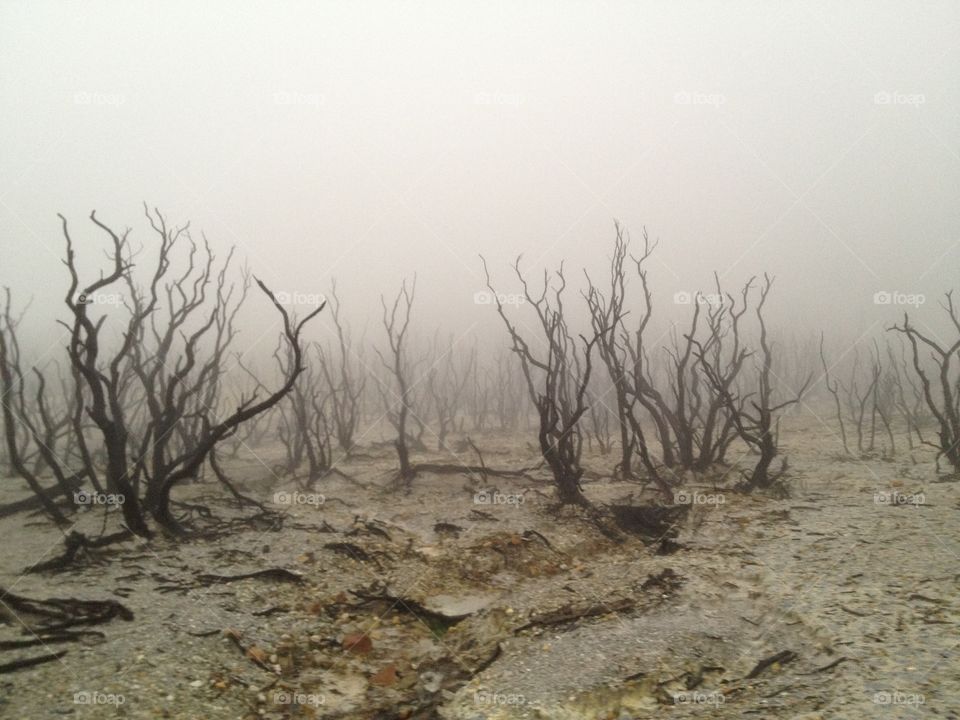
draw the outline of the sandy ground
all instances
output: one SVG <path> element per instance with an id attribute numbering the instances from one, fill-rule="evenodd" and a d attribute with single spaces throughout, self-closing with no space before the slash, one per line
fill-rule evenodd
<path id="1" fill-rule="evenodd" d="M 58 661 L 0 676 L 0 718 L 443 718 L 447 720 L 566 718 L 960 718 L 960 523 L 960 485 L 937 476 L 931 451 L 903 452 L 894 459 L 844 459 L 832 432 L 812 417 L 787 418 L 782 434 L 790 459 L 793 493 L 786 499 L 744 496 L 725 489 L 737 472 L 689 479 L 696 502 L 678 529 L 679 550 L 658 555 L 662 544 L 638 537 L 612 542 L 579 511 L 553 511 L 547 478 L 504 479 L 422 473 L 407 494 L 387 490 L 394 461 L 387 449 L 375 449 L 341 466 L 365 487 L 334 476 L 285 505 L 296 485 L 268 470 L 279 457 L 270 447 L 225 464 L 248 493 L 284 512 L 283 529 L 248 526 L 214 540 L 126 542 L 66 573 L 24 575 L 23 570 L 62 551 L 61 537 L 40 518 L 22 515 L 0 521 L 5 547 L 0 564 L 0 585 L 21 596 L 120 600 L 135 616 L 100 626 L 104 640 L 55 646 L 69 652 Z M 641 498 L 641 488 L 604 477 L 613 458 L 589 456 L 586 494 L 597 503 Z M 526 435 L 475 434 L 491 467 L 517 467 L 532 462 Z M 211 483 L 182 488 L 177 498 L 207 505 L 221 518 L 241 517 Z M 302 574 L 300 583 L 257 578 L 207 585 L 198 574 L 236 574 L 276 567 Z M 0 640 L 29 638 L 16 618 L 7 618 Z M 87 512 L 78 519 L 78 529 L 97 534 L 103 513 Z M 589 613 L 589 617 L 538 625 L 552 612 Z M 8 480 L 0 502 L 24 497 L 19 481 Z M 0 663 L 45 651 L 33 648 L 0 653 Z M 760 660 L 780 654 L 781 660 L 753 673 Z M 417 461 L 450 462 L 449 454 L 434 454 Z M 395 600 L 364 602 L 360 596 L 381 594 Z"/>

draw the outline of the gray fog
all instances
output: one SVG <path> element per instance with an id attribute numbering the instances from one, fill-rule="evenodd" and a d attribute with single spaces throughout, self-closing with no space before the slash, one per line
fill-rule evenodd
<path id="1" fill-rule="evenodd" d="M 87 219 L 90 212 L 150 247 L 143 202 L 205 234 L 221 257 L 234 244 L 239 258 L 279 293 L 325 294 L 336 277 L 348 316 L 376 330 L 380 293 L 393 294 L 403 278 L 418 274 L 417 326 L 425 333 L 436 327 L 502 330 L 491 308 L 474 302 L 484 285 L 478 253 L 487 257 L 498 285 L 512 292 L 509 264 L 520 253 L 531 271 L 566 263 L 572 286 L 582 281 L 581 267 L 600 277 L 617 219 L 638 239 L 644 227 L 659 243 L 650 272 L 660 313 L 672 313 L 674 296 L 710 287 L 715 270 L 732 289 L 751 275 L 768 272 L 778 277 L 770 311 L 782 328 L 802 335 L 825 328 L 854 338 L 888 323 L 897 300 L 922 293 L 929 307 L 956 280 L 960 238 L 957 37 L 960 9 L 953 1 L 908 8 L 895 2 L 731 3 L 273 3 L 9 2 L 0 3 L 0 84 L 3 161 L 0 165 L 1 280 L 21 304 L 32 296 L 35 321 L 61 313 L 66 278 L 58 212 L 68 217 L 87 269 L 94 273 L 106 238 Z M 276 322 L 257 296 L 250 311 Z"/>

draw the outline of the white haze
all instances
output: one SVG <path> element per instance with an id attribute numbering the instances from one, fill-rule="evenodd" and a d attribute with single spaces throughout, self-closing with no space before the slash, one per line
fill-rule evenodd
<path id="1" fill-rule="evenodd" d="M 928 302 L 918 310 L 933 323 L 936 296 L 957 284 L 960 255 L 958 47 L 960 8 L 954 1 L 913 6 L 891 2 L 401 3 L 101 2 L 0 2 L 0 244 L 0 284 L 10 286 L 19 305 L 34 297 L 29 335 L 51 339 L 67 282 L 57 211 L 69 218 L 87 274 L 103 263 L 104 237 L 86 219 L 90 212 L 148 246 L 152 241 L 141 202 L 204 231 L 222 257 L 228 246 L 277 292 L 327 293 L 335 276 L 354 331 L 379 342 L 379 294 L 393 294 L 404 277 L 419 276 L 414 323 L 422 337 L 438 327 L 506 343 L 494 311 L 473 301 L 483 286 L 479 252 L 485 255 L 501 289 L 514 292 L 508 265 L 518 253 L 533 272 L 565 261 L 572 285 L 580 285 L 582 267 L 601 280 L 616 217 L 638 241 L 644 226 L 660 243 L 650 269 L 659 314 L 679 316 L 673 293 L 710 288 L 715 269 L 731 287 L 764 270 L 778 277 L 769 311 L 780 332 L 808 338 L 821 329 L 852 340 L 888 325 L 899 309 L 873 302 L 876 292 L 923 293 Z M 264 338 L 269 353 L 276 318 L 254 294 L 244 349 Z"/>

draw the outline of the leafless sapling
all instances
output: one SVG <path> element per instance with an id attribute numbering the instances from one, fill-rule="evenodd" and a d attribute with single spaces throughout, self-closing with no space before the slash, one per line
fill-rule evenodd
<path id="1" fill-rule="evenodd" d="M 409 289 L 405 280 L 391 306 L 387 305 L 385 298 L 381 295 L 381 302 L 383 313 L 382 322 L 387 335 L 390 355 L 389 360 L 377 349 L 377 353 L 383 365 L 392 375 L 397 387 L 394 399 L 390 404 L 393 408 L 397 438 L 394 443 L 400 464 L 398 479 L 408 489 L 415 475 L 409 454 L 407 424 L 411 408 L 408 359 L 405 344 L 416 287 L 415 275 Z M 393 392 L 384 388 L 384 392 Z"/>
<path id="2" fill-rule="evenodd" d="M 953 299 L 953 290 L 945 293 L 945 301 L 941 305 L 957 335 L 956 339 L 945 342 L 934 337 L 932 333 L 921 332 L 910 320 L 908 313 L 904 313 L 902 325 L 893 325 L 890 329 L 906 336 L 911 348 L 913 371 L 919 379 L 926 405 L 936 420 L 938 460 L 944 456 L 955 471 L 960 471 L 960 376 L 954 364 L 960 352 L 960 316 Z M 925 349 L 934 366 L 932 370 L 924 366 L 921 356 L 921 348 Z"/>
<path id="3" fill-rule="evenodd" d="M 518 330 L 518 324 L 510 319 L 499 296 L 494 289 L 484 259 L 483 264 L 487 285 L 496 302 L 497 310 L 511 338 L 511 348 L 520 361 L 529 396 L 537 411 L 539 420 L 538 437 L 540 453 L 551 470 L 560 504 L 590 505 L 579 484 L 584 472 L 580 464 L 582 441 L 580 422 L 587 410 L 586 393 L 592 372 L 592 353 L 601 332 L 595 329 L 589 339 L 582 335 L 574 339 L 565 316 L 564 295 L 566 281 L 562 265 L 552 276 L 544 270 L 542 290 L 535 296 L 519 266 L 520 257 L 514 264 L 514 271 L 523 288 L 525 302 L 535 311 L 539 333 L 535 341 L 543 349 L 535 351 Z"/>
<path id="4" fill-rule="evenodd" d="M 709 382 L 723 400 L 741 439 L 759 454 L 757 462 L 745 476 L 744 489 L 749 490 L 770 488 L 781 479 L 786 468 L 786 461 L 776 473 L 771 471 L 772 464 L 779 454 L 778 433 L 780 412 L 798 402 L 805 392 L 812 378 L 808 377 L 798 391 L 788 399 L 778 403 L 774 400 L 773 347 L 769 340 L 763 310 L 774 279 L 764 274 L 764 281 L 760 288 L 755 310 L 759 331 L 759 355 L 756 362 L 756 385 L 753 391 L 740 395 L 727 379 L 732 371 L 724 370 L 718 355 L 710 353 L 710 349 L 718 340 L 720 329 L 714 328 L 706 343 L 697 342 L 697 356 Z M 730 326 L 735 352 L 726 366 L 737 366 L 737 374 L 747 358 L 754 355 L 754 351 L 748 350 L 740 341 L 740 327 L 738 323 Z M 750 279 L 742 290 L 742 309 L 747 307 L 754 279 Z"/>
<path id="5" fill-rule="evenodd" d="M 353 451 L 354 436 L 359 426 L 361 418 L 366 377 L 362 370 L 363 364 L 362 359 L 355 350 L 350 335 L 341 318 L 341 305 L 334 280 L 331 291 L 331 316 L 336 332 L 338 354 L 327 353 L 321 367 L 329 393 L 329 410 L 330 418 L 339 447 L 349 457 Z"/>

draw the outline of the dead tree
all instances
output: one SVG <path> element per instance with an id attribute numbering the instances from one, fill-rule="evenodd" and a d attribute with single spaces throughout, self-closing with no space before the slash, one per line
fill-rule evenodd
<path id="1" fill-rule="evenodd" d="M 301 487 L 310 487 L 332 468 L 331 438 L 332 434 L 327 412 L 331 393 L 322 380 L 320 368 L 327 362 L 319 345 L 313 344 L 315 363 L 303 371 L 284 402 L 280 406 L 279 435 L 287 450 L 288 461 L 286 470 L 294 476 L 306 460 L 306 473 Z M 285 357 L 281 356 L 279 347 L 275 356 L 282 376 L 288 376 L 292 354 L 288 346 Z"/>
<path id="2" fill-rule="evenodd" d="M 475 350 L 467 355 L 465 365 L 459 367 L 454 352 L 454 341 L 452 336 L 448 345 L 443 349 L 434 340 L 434 352 L 438 355 L 427 375 L 427 388 L 436 417 L 438 451 L 447 451 L 446 441 L 451 431 L 455 430 L 457 416 L 467 384 L 474 376 L 476 356 Z"/>
<path id="3" fill-rule="evenodd" d="M 681 335 L 674 326 L 670 334 L 670 345 L 663 348 L 661 371 L 655 372 L 647 346 L 646 334 L 652 315 L 653 303 L 645 265 L 653 250 L 644 232 L 644 252 L 633 259 L 644 298 L 644 310 L 630 331 L 621 333 L 622 343 L 627 352 L 631 401 L 644 409 L 654 425 L 660 443 L 663 466 L 669 469 L 676 467 L 701 471 L 724 459 L 725 453 L 736 433 L 721 393 L 717 392 L 706 382 L 695 355 L 697 338 L 703 330 L 710 336 L 717 336 L 709 349 L 715 355 L 725 348 L 723 341 L 727 326 L 737 323 L 745 309 L 738 309 L 721 290 L 719 280 L 715 275 L 716 291 L 712 298 L 697 293 L 687 331 Z M 734 383 L 739 367 L 726 362 L 715 366 L 722 371 L 724 385 Z M 667 491 L 667 484 L 657 481 L 663 491 Z M 728 353 L 734 357 L 737 351 L 733 347 Z"/>
<path id="4" fill-rule="evenodd" d="M 395 402 L 389 403 L 393 408 L 397 438 L 394 443 L 400 464 L 398 478 L 401 483 L 408 488 L 413 480 L 415 473 L 409 457 L 407 426 L 408 418 L 411 414 L 411 391 L 408 374 L 410 370 L 404 343 L 409 325 L 411 310 L 415 295 L 416 285 L 416 275 L 409 289 L 405 280 L 392 305 L 388 308 L 385 298 L 381 296 L 383 315 L 382 321 L 387 334 L 390 353 L 389 361 L 378 348 L 376 352 L 385 368 L 391 373 L 396 384 L 397 392 L 394 396 Z M 389 392 L 384 387 L 382 392 Z"/>
<path id="5" fill-rule="evenodd" d="M 924 444 L 922 429 L 929 419 L 928 415 L 924 410 L 925 406 L 923 392 L 909 366 L 905 354 L 905 348 L 902 335 L 898 335 L 899 347 L 899 354 L 895 353 L 891 343 L 886 344 L 890 369 L 890 376 L 893 392 L 893 404 L 906 426 L 906 435 L 909 449 L 913 451 L 916 447 L 914 436 L 920 445 Z"/>
<path id="6" fill-rule="evenodd" d="M 588 450 L 592 451 L 594 443 L 598 452 L 603 456 L 609 455 L 613 448 L 613 434 L 611 428 L 611 411 L 604 403 L 595 399 L 602 397 L 603 393 L 597 384 L 589 390 L 590 394 L 595 400 L 591 404 L 588 410 L 589 424 L 587 434 Z"/>
<path id="7" fill-rule="evenodd" d="M 42 429 L 40 445 L 44 451 L 38 451 L 34 461 L 33 472 L 38 475 L 51 466 L 48 460 L 49 455 L 70 458 L 74 448 L 73 436 L 69 429 L 71 425 L 73 396 L 69 382 L 63 377 L 60 365 L 54 360 L 47 364 L 47 368 L 32 368 L 35 379 L 34 405 L 39 424 Z M 63 400 L 52 407 L 46 393 L 47 378 L 44 371 L 49 369 L 52 365 L 59 387 L 56 395 Z M 61 440 L 63 441 L 62 454 L 60 449 Z M 50 469 L 56 474 L 56 468 Z"/>
<path id="8" fill-rule="evenodd" d="M 331 291 L 331 316 L 335 327 L 339 352 L 337 366 L 333 365 L 332 354 L 328 354 L 321 367 L 329 394 L 329 412 L 334 434 L 341 450 L 349 457 L 353 450 L 353 439 L 360 422 L 366 378 L 362 370 L 362 359 L 354 364 L 353 358 L 355 354 L 350 337 L 341 320 L 340 310 L 341 306 L 334 280 Z"/>
<path id="9" fill-rule="evenodd" d="M 466 377 L 470 388 L 465 397 L 466 412 L 471 420 L 471 430 L 476 431 L 482 431 L 486 428 L 491 404 L 496 391 L 489 366 L 481 369 L 478 358 L 479 354 L 475 344 L 468 352 L 463 362 L 464 367 L 462 371 Z M 462 421 L 460 431 L 463 432 Z"/>
<path id="10" fill-rule="evenodd" d="M 629 384 L 629 375 L 626 369 L 626 352 L 619 339 L 623 332 L 624 303 L 626 299 L 626 285 L 624 262 L 628 252 L 628 243 L 620 226 L 615 224 L 616 235 L 613 254 L 610 263 L 610 283 L 609 294 L 605 296 L 593 283 L 587 274 L 588 290 L 585 296 L 595 332 L 600 331 L 597 347 L 599 355 L 607 369 L 613 392 L 618 423 L 621 456 L 615 472 L 626 478 L 633 477 L 632 465 L 635 448 L 638 438 L 635 432 L 636 423 L 631 423 L 629 416 L 633 411 L 635 396 Z M 596 413 L 592 408 L 591 415 L 596 427 Z M 648 256 L 652 250 L 646 242 L 645 252 Z"/>
<path id="11" fill-rule="evenodd" d="M 865 384 L 861 384 L 861 372 L 859 352 L 855 349 L 850 382 L 847 394 L 847 403 L 849 416 L 854 420 L 857 433 L 857 449 L 861 457 L 871 454 L 875 448 L 877 407 L 876 396 L 882 369 L 872 356 L 867 372 Z"/>
<path id="12" fill-rule="evenodd" d="M 802 338 L 791 332 L 783 342 L 777 343 L 783 348 L 778 356 L 780 368 L 779 376 L 788 387 L 800 387 L 807 376 L 814 376 L 820 363 L 818 352 L 818 342 L 816 336 L 811 333 Z M 785 410 L 787 414 L 796 414 L 802 412 L 803 406 L 799 403 Z"/>
<path id="13" fill-rule="evenodd" d="M 617 223 L 614 249 L 609 268 L 610 284 L 608 294 L 604 295 L 587 276 L 588 289 L 585 295 L 599 354 L 607 369 L 613 392 L 620 439 L 621 457 L 615 471 L 624 478 L 633 478 L 633 455 L 637 453 L 647 475 L 665 495 L 670 495 L 669 484 L 661 477 L 649 453 L 647 441 L 638 412 L 640 407 L 645 407 L 664 436 L 667 432 L 662 412 L 651 399 L 660 395 L 652 389 L 645 368 L 644 332 L 652 314 L 652 303 L 644 264 L 654 250 L 645 231 L 643 251 L 639 258 L 632 258 L 637 268 L 644 300 L 644 311 L 638 321 L 637 328 L 631 333 L 625 328 L 626 276 L 624 264 L 628 255 L 628 242 L 621 227 Z M 665 438 L 664 455 L 671 455 L 669 438 Z"/>
<path id="14" fill-rule="evenodd" d="M 847 455 L 851 455 L 848 443 L 843 411 L 841 401 L 841 385 L 839 379 L 834 379 L 831 383 L 830 369 L 825 356 L 823 347 L 824 341 L 823 335 L 821 332 L 819 347 L 819 353 L 823 372 L 824 384 L 826 389 L 830 394 L 834 402 L 834 408 L 844 450 Z"/>
<path id="15" fill-rule="evenodd" d="M 789 399 L 778 403 L 774 402 L 773 371 L 774 357 L 762 311 L 774 279 L 764 274 L 764 282 L 760 289 L 755 311 L 759 328 L 759 356 L 756 369 L 756 389 L 740 397 L 728 378 L 736 376 L 746 359 L 755 354 L 740 343 L 740 325 L 734 322 L 729 326 L 734 352 L 724 366 L 720 354 L 711 350 L 720 340 L 721 328 L 713 327 L 706 343 L 695 342 L 697 357 L 708 381 L 718 395 L 723 400 L 741 439 L 760 455 L 753 469 L 745 475 L 744 489 L 748 490 L 769 488 L 781 478 L 786 468 L 785 460 L 778 472 L 771 472 L 772 465 L 779 452 L 778 442 L 779 412 L 800 401 L 812 378 L 808 377 L 796 394 Z M 752 277 L 743 287 L 741 312 L 732 314 L 738 320 L 747 306 L 754 281 Z"/>
<path id="16" fill-rule="evenodd" d="M 31 467 L 26 453 L 31 440 L 37 452 L 47 454 L 47 464 L 56 469 L 61 491 L 70 499 L 70 491 L 49 446 L 45 444 L 27 406 L 24 377 L 20 365 L 20 351 L 16 331 L 20 318 L 12 317 L 10 290 L 5 288 L 5 301 L 0 318 L 0 387 L 5 446 L 12 470 L 26 481 L 29 487 L 40 500 L 44 510 L 57 524 L 67 524 L 67 518 L 42 486 L 37 473 Z M 19 427 L 25 428 L 28 442 L 22 442 L 17 433 Z M 42 399 L 43 386 L 41 382 L 39 393 Z"/>
<path id="17" fill-rule="evenodd" d="M 32 300 L 27 302 L 15 317 L 12 311 L 12 300 L 10 288 L 4 287 L 4 305 L 0 320 L 0 332 L 5 334 L 6 349 L 6 363 L 13 380 L 9 390 L 4 390 L 2 397 L 5 402 L 14 402 L 18 405 L 20 414 L 26 413 L 25 405 L 28 403 L 24 377 L 21 367 L 18 328 L 32 304 Z M 14 422 L 12 426 L 14 452 L 8 449 L 6 439 L 3 444 L 4 458 L 9 467 L 11 474 L 15 474 L 13 454 L 17 456 L 20 462 L 26 462 L 33 465 L 40 459 L 39 454 L 31 444 L 30 432 L 24 423 Z M 17 417 L 15 406 L 11 406 L 10 411 Z"/>
<path id="18" fill-rule="evenodd" d="M 272 436 L 274 430 L 272 426 L 279 412 L 266 412 L 252 418 L 238 428 L 236 432 L 225 440 L 224 444 L 227 450 L 224 456 L 234 459 L 238 457 L 241 449 L 254 447 L 261 443 L 263 438 Z M 251 369 L 244 364 L 242 353 L 235 353 L 233 361 L 235 365 L 245 372 L 253 381 L 258 391 L 267 391 L 260 379 L 261 375 Z M 230 401 L 224 401 L 235 405 L 241 401 L 243 394 L 240 388 L 232 387 Z"/>
<path id="19" fill-rule="evenodd" d="M 854 347 L 846 381 L 837 376 L 831 381 L 831 368 L 827 367 L 821 343 L 821 364 L 824 369 L 825 386 L 834 399 L 835 412 L 845 452 L 852 455 L 848 441 L 847 428 L 851 428 L 850 433 L 856 440 L 856 453 L 860 458 L 872 457 L 877 447 L 877 436 L 882 427 L 889 441 L 889 447 L 885 454 L 895 454 L 896 446 L 891 421 L 896 404 L 897 378 L 889 371 L 885 371 L 882 354 L 875 340 L 867 353 L 868 361 L 863 363 L 859 347 Z"/>
<path id="20" fill-rule="evenodd" d="M 884 454 L 892 458 L 896 453 L 896 444 L 892 424 L 892 420 L 896 402 L 896 382 L 891 371 L 884 368 L 883 363 L 883 357 L 876 339 L 872 343 L 873 358 L 872 362 L 880 376 L 873 393 L 873 401 L 875 418 L 873 424 L 876 425 L 875 419 L 879 418 L 889 442 L 889 449 Z"/>
<path id="21" fill-rule="evenodd" d="M 539 418 L 538 436 L 540 451 L 553 476 L 560 504 L 590 505 L 579 484 L 584 472 L 580 464 L 582 446 L 581 419 L 587 410 L 586 393 L 592 371 L 592 353 L 602 331 L 594 330 L 590 340 L 580 334 L 578 344 L 572 335 L 565 316 L 564 293 L 566 282 L 562 266 L 551 276 L 544 270 L 542 291 L 535 297 L 519 267 L 520 257 L 514 264 L 514 271 L 523 289 L 525 300 L 535 312 L 542 335 L 536 339 L 545 347 L 539 352 L 535 351 L 517 329 L 517 324 L 510 320 L 500 299 L 493 287 L 485 261 L 481 256 L 488 288 L 496 300 L 497 310 L 511 338 L 511 349 L 519 357 L 529 396 L 535 407 Z"/>
<path id="22" fill-rule="evenodd" d="M 736 381 L 741 365 L 732 360 L 737 354 L 736 339 L 732 344 L 728 338 L 730 327 L 738 324 L 746 308 L 737 306 L 729 295 L 724 295 L 716 278 L 716 292 L 708 302 L 708 296 L 697 294 L 687 332 L 682 335 L 673 327 L 670 344 L 663 349 L 664 366 L 655 373 L 648 349 L 647 332 L 654 308 L 645 265 L 654 250 L 645 232 L 642 254 L 631 258 L 635 266 L 643 300 L 642 310 L 629 329 L 624 321 L 627 243 L 618 225 L 617 235 L 610 267 L 610 288 L 606 296 L 592 282 L 587 299 L 595 327 L 607 326 L 612 329 L 601 336 L 597 347 L 611 377 L 620 427 L 622 458 L 616 469 L 625 477 L 633 476 L 632 458 L 636 452 L 646 472 L 664 494 L 671 495 L 670 484 L 662 476 L 662 469 L 682 468 L 702 471 L 724 459 L 726 451 L 737 434 L 723 395 L 723 388 L 730 388 Z M 697 356 L 697 344 L 704 333 L 711 339 L 704 346 L 722 383 L 718 391 L 707 381 Z M 651 421 L 661 448 L 662 466 L 659 470 L 653 462 L 641 421 L 641 409 Z"/>
<path id="23" fill-rule="evenodd" d="M 715 292 L 711 301 L 706 303 L 705 328 L 708 335 L 708 354 L 714 376 L 707 375 L 698 353 L 697 373 L 690 385 L 690 395 L 695 400 L 690 411 L 692 434 L 697 452 L 692 468 L 703 471 L 714 463 L 723 461 L 727 449 L 737 434 L 735 420 L 725 399 L 729 390 L 738 383 L 742 367 L 741 355 L 740 324 L 748 308 L 748 285 L 744 290 L 739 308 L 731 294 L 722 292 L 719 279 L 715 274 Z M 763 339 L 766 342 L 765 327 L 762 327 Z M 720 381 L 719 387 L 713 383 L 713 378 Z M 706 383 L 700 378 L 706 374 Z"/>
<path id="24" fill-rule="evenodd" d="M 902 325 L 893 325 L 890 330 L 904 334 L 911 346 L 913 370 L 919 379 L 926 405 L 936 422 L 938 442 L 934 444 L 938 451 L 937 460 L 944 456 L 956 472 L 960 470 L 960 376 L 952 363 L 960 351 L 960 316 L 953 300 L 953 290 L 945 293 L 945 303 L 940 304 L 959 337 L 948 344 L 933 338 L 931 333 L 923 333 L 910 322 L 909 314 L 905 312 Z M 926 350 L 935 370 L 925 368 L 921 358 L 921 346 Z"/>
<path id="25" fill-rule="evenodd" d="M 507 351 L 499 351 L 496 357 L 493 370 L 488 372 L 486 378 L 486 386 L 492 389 L 494 409 L 500 431 L 512 430 L 518 427 L 521 417 L 524 413 L 522 403 L 522 398 L 524 391 L 524 380 L 515 356 Z"/>
<path id="26" fill-rule="evenodd" d="M 205 239 L 202 248 L 190 237 L 187 226 L 169 228 L 160 212 L 144 209 L 159 242 L 145 289 L 139 288 L 132 275 L 134 254 L 126 231 L 119 235 L 91 213 L 90 220 L 110 238 L 112 269 L 87 285 L 80 282 L 74 247 L 65 217 L 60 216 L 66 244 L 66 264 L 72 279 L 65 300 L 72 317 L 68 355 L 82 385 L 86 412 L 99 433 L 105 457 L 105 489 L 123 497 L 122 512 L 128 529 L 138 535 L 150 536 L 147 513 L 164 529 L 179 534 L 183 529 L 171 511 L 170 492 L 178 484 L 197 475 L 215 446 L 248 420 L 272 408 L 289 393 L 303 369 L 302 328 L 323 306 L 296 322 L 261 280 L 256 282 L 283 318 L 284 336 L 292 351 L 290 368 L 280 387 L 258 402 L 256 395 L 245 399 L 219 420 L 219 408 L 208 405 L 216 399 L 221 376 L 228 347 L 235 334 L 234 321 L 248 284 L 246 276 L 239 292 L 226 278 L 232 252 L 217 272 L 215 259 Z M 119 347 L 108 355 L 101 334 L 107 316 L 92 319 L 87 300 L 116 283 L 125 283 L 127 316 Z M 135 376 L 145 412 L 145 423 L 137 438 L 132 436 L 126 382 Z M 186 419 L 196 419 L 192 436 L 178 445 L 174 441 L 178 425 Z M 173 275 L 174 251 L 186 241 L 186 270 Z"/>

